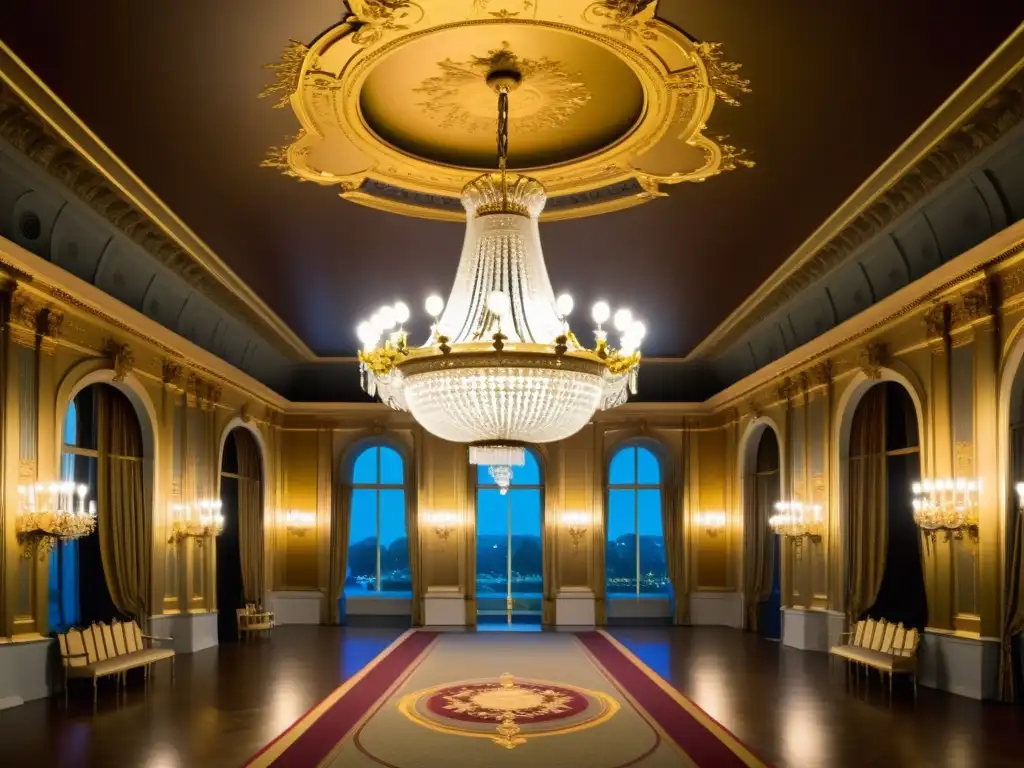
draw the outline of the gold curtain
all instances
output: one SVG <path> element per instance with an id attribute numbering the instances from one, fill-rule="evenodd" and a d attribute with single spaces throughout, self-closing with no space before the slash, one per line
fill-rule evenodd
<path id="1" fill-rule="evenodd" d="M 663 481 L 661 496 L 663 535 L 667 569 L 674 596 L 673 623 L 677 625 L 687 623 L 689 616 L 688 583 L 685 562 L 685 547 L 683 518 L 680 513 L 681 503 L 681 492 L 677 471 L 669 467 L 667 462 L 660 458 Z"/>
<path id="2" fill-rule="evenodd" d="M 407 481 L 405 485 L 405 516 L 411 587 L 412 594 L 411 615 L 412 626 L 421 626 L 423 621 L 423 600 L 424 594 L 420 552 L 420 534 L 418 518 L 418 500 L 415 494 L 416 482 L 411 483 Z M 409 468 L 405 468 L 407 479 L 409 474 Z"/>
<path id="3" fill-rule="evenodd" d="M 1001 643 L 1000 674 L 1000 698 L 1007 702 L 1014 702 L 1016 693 L 1013 660 L 1013 637 L 1024 632 L 1024 515 L 1017 511 L 1017 497 L 1011 490 L 1011 496 L 1008 505 L 1012 522 L 1008 532 L 1012 547 L 1010 560 L 1008 564 L 1005 594 L 1005 610 Z M 1017 425 L 1011 429 L 1011 441 L 1010 473 L 1011 484 L 1024 478 L 1024 425 Z"/>
<path id="4" fill-rule="evenodd" d="M 259 450 L 255 440 L 247 430 L 239 429 L 234 432 L 238 461 L 238 508 L 239 544 L 244 598 L 246 603 L 263 606 L 264 594 L 264 518 L 262 484 L 262 468 L 260 463 Z"/>
<path id="5" fill-rule="evenodd" d="M 876 600 L 883 578 L 887 545 L 886 457 L 885 450 L 885 387 L 876 385 L 866 393 L 855 411 L 851 430 L 848 487 L 850 534 L 850 581 L 848 589 L 847 612 L 852 622 L 856 621 Z"/>
<path id="6" fill-rule="evenodd" d="M 747 535 L 744 540 L 744 559 L 746 566 L 744 573 L 744 601 L 746 609 L 746 628 L 752 631 L 758 631 L 759 605 L 769 598 L 772 586 L 773 560 L 773 537 L 767 524 L 779 495 L 779 472 L 768 474 L 755 474 L 747 479 L 748 493 L 752 495 L 752 501 L 745 519 Z"/>
<path id="7" fill-rule="evenodd" d="M 343 481 L 334 484 L 331 512 L 330 547 L 328 598 L 328 623 L 335 625 L 342 623 L 338 604 L 342 594 L 347 573 L 347 557 L 349 543 L 352 487 Z"/>
<path id="8" fill-rule="evenodd" d="M 127 398 L 108 385 L 100 385 L 95 390 L 98 433 L 98 530 L 101 560 L 108 589 L 114 604 L 121 613 L 134 617 L 144 624 L 148 622 L 151 560 L 151 539 L 148 513 L 144 491 L 141 429 L 134 408 Z"/>

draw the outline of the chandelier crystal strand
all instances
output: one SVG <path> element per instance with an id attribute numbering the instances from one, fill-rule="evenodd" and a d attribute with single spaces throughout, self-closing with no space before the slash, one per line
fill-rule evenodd
<path id="1" fill-rule="evenodd" d="M 485 466 L 503 493 L 511 482 L 513 467 L 525 464 L 525 444 L 562 440 L 581 430 L 598 410 L 623 404 L 635 390 L 640 345 L 646 329 L 627 309 L 617 311 L 615 328 L 622 335 L 619 348 L 613 347 L 601 325 L 611 316 L 606 304 L 595 305 L 595 347 L 582 346 L 567 322 L 574 302 L 566 293 L 556 300 L 545 265 L 539 231 L 539 218 L 546 201 L 545 188 L 535 179 L 508 171 L 509 94 L 522 80 L 513 57 L 486 78 L 498 97 L 497 172 L 484 173 L 464 186 L 462 200 L 467 216 L 465 237 L 455 281 L 447 303 L 432 295 L 425 306 L 433 320 L 430 337 L 423 346 L 409 347 L 404 330 L 408 306 L 383 307 L 369 320 L 359 324 L 361 381 L 366 392 L 395 409 L 408 411 L 429 433 L 450 441 L 470 444 L 470 463 Z"/>

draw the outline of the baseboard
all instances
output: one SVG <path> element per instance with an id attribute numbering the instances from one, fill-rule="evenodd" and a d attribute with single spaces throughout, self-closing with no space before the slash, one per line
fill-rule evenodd
<path id="1" fill-rule="evenodd" d="M 782 641 L 783 645 L 804 650 L 827 652 L 830 647 L 830 636 L 836 625 L 835 613 L 823 610 L 788 607 L 782 609 Z"/>
<path id="2" fill-rule="evenodd" d="M 18 706 L 27 701 L 49 697 L 51 693 L 51 683 L 56 680 L 59 663 L 53 639 L 37 637 L 38 639 L 0 643 L 0 710 Z"/>
<path id="3" fill-rule="evenodd" d="M 737 591 L 696 591 L 689 594 L 689 624 L 697 626 L 725 626 L 743 629 L 744 625 L 744 598 L 742 593 Z"/>
<path id="4" fill-rule="evenodd" d="M 309 625 L 317 625 L 321 623 L 324 616 L 324 594 L 317 590 L 283 590 L 269 592 L 266 597 L 266 602 L 269 610 L 273 612 L 276 625 L 304 624 Z"/>
<path id="5" fill-rule="evenodd" d="M 174 651 L 181 654 L 197 652 L 218 645 L 218 614 L 215 610 L 191 613 L 152 616 L 149 621 L 149 633 L 155 636 L 172 638 Z"/>
<path id="6" fill-rule="evenodd" d="M 1000 647 L 998 640 L 991 638 L 969 637 L 942 630 L 926 629 L 922 636 L 918 656 L 918 680 L 921 685 L 938 689 L 974 699 L 996 699 L 998 694 L 999 657 Z"/>

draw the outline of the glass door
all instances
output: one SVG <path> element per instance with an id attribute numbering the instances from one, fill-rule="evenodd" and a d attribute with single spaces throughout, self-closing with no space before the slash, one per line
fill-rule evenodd
<path id="1" fill-rule="evenodd" d="M 527 451 L 527 465 L 514 469 L 511 487 L 506 494 L 502 495 L 485 467 L 478 467 L 477 484 L 477 603 L 478 623 L 540 624 L 542 608 L 542 518 L 543 502 L 539 466 L 531 453 Z"/>

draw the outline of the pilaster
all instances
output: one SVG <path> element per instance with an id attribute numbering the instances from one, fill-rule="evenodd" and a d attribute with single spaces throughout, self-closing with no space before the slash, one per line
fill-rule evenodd
<path id="1" fill-rule="evenodd" d="M 946 304 L 938 304 L 926 312 L 924 320 L 926 337 L 930 354 L 930 396 L 927 407 L 927 429 L 922 429 L 919 438 L 921 451 L 920 464 L 922 477 L 948 478 L 953 476 L 953 439 L 952 432 L 950 307 Z M 940 537 L 922 547 L 922 564 L 928 608 L 928 623 L 930 627 L 948 630 L 953 628 L 952 613 L 953 576 L 952 551 L 949 543 Z"/>

